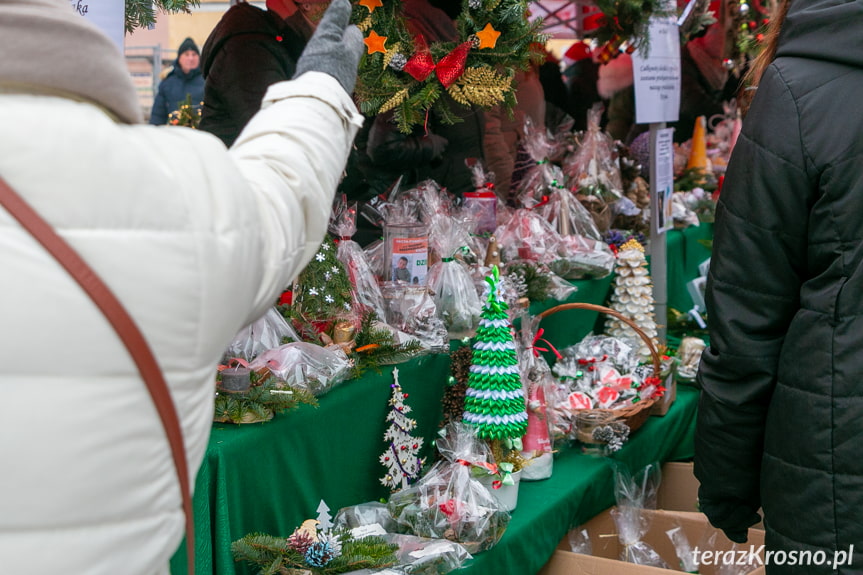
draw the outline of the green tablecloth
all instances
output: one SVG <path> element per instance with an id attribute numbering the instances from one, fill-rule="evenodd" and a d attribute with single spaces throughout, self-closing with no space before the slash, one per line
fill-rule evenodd
<path id="1" fill-rule="evenodd" d="M 667 306 L 684 313 L 692 309 L 693 303 L 687 289 L 687 283 L 699 276 L 698 266 L 711 256 L 711 252 L 701 241 L 713 239 L 713 223 L 703 223 L 699 226 L 686 228 L 682 230 L 670 230 L 667 234 L 666 252 L 667 256 Z"/>
<path id="2" fill-rule="evenodd" d="M 346 382 L 319 399 L 320 408 L 302 406 L 267 423 L 242 426 L 214 424 L 205 459 L 197 477 L 194 504 L 196 528 L 196 574 L 252 574 L 254 570 L 232 561 L 230 543 L 252 531 L 289 535 L 303 520 L 316 517 L 319 500 L 325 500 L 334 514 L 341 507 L 386 497 L 389 491 L 378 482 L 383 470 L 377 458 L 383 452 L 392 370 L 389 366 L 380 373 L 369 373 L 357 380 Z M 524 485 L 523 499 L 500 549 L 478 557 L 477 565 L 506 563 L 520 575 L 537 571 L 569 525 L 609 506 L 608 485 L 593 485 L 595 481 L 607 483 L 610 471 L 608 462 L 565 452 L 556 463 L 555 476 L 543 482 Z M 425 455 L 431 454 L 431 443 L 442 417 L 441 401 L 449 374 L 449 355 L 430 355 L 399 364 L 399 378 L 418 425 L 415 435 L 426 438 Z M 619 458 L 643 461 L 666 458 L 685 438 L 692 416 L 685 395 L 665 419 L 651 418 Z M 553 315 L 543 320 L 546 338 L 561 347 L 575 343 L 592 330 L 597 314 L 577 309 Z M 579 290 L 569 300 L 603 304 L 611 279 L 575 282 Z M 530 571 L 505 558 L 512 549 L 530 557 Z M 183 553 L 178 552 L 170 562 L 173 575 L 186 573 Z M 560 302 L 548 301 L 530 307 L 533 314 Z M 477 567 L 474 574 L 506 572 Z M 542 525 L 530 526 L 528 520 L 533 514 Z M 691 455 L 691 448 L 684 447 L 680 455 Z"/>
<path id="3" fill-rule="evenodd" d="M 695 389 L 680 387 L 676 400 L 665 417 L 650 417 L 644 425 L 612 459 L 582 454 L 575 449 L 564 451 L 555 459 L 552 478 L 537 482 L 522 482 L 519 488 L 518 504 L 507 529 L 497 546 L 490 550 L 476 555 L 473 561 L 465 568 L 458 571 L 458 575 L 528 575 L 538 572 L 552 555 L 558 542 L 571 528 L 579 525 L 614 504 L 613 465 L 617 462 L 628 465 L 634 472 L 650 463 L 692 458 L 694 454 L 693 437 L 698 393 Z"/>

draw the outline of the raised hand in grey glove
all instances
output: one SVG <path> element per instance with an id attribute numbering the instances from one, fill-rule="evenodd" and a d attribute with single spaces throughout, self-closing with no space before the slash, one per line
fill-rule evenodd
<path id="1" fill-rule="evenodd" d="M 363 35 L 355 25 L 349 25 L 351 6 L 349 0 L 333 0 L 324 15 L 315 32 L 304 49 L 297 63 L 295 78 L 306 72 L 315 71 L 326 73 L 338 81 L 348 94 L 352 94 L 356 81 L 359 61 L 363 46 Z"/>

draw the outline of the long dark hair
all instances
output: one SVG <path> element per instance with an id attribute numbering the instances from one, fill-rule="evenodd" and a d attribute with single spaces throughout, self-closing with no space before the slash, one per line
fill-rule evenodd
<path id="1" fill-rule="evenodd" d="M 780 0 L 772 17 L 763 41 L 763 48 L 753 61 L 743 79 L 738 99 L 741 111 L 745 115 L 748 110 L 762 76 L 767 67 L 772 63 L 775 58 L 780 31 L 785 19 L 791 0 Z"/>

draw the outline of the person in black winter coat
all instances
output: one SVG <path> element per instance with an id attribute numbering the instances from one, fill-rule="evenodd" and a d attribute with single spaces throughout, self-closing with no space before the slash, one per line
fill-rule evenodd
<path id="1" fill-rule="evenodd" d="M 763 508 L 767 551 L 785 551 L 766 569 L 769 575 L 843 575 L 863 573 L 863 313 L 863 137 L 863 107 L 856 105 L 863 93 L 863 3 L 859 0 L 791 0 L 777 40 L 768 42 L 763 62 L 752 65 L 758 87 L 731 158 L 717 209 L 707 299 L 710 322 L 710 346 L 704 353 L 698 376 L 702 389 L 697 422 L 695 472 L 700 482 L 699 505 L 712 523 L 738 542 L 746 539 L 746 528 L 758 520 L 757 510 Z M 827 565 L 791 564 L 791 551 L 799 558 L 827 556 Z M 833 566 L 853 546 L 855 553 Z M 782 22 L 781 11 L 772 24 Z"/>
<path id="2" fill-rule="evenodd" d="M 200 51 L 192 38 L 186 38 L 180 45 L 172 70 L 159 85 L 150 116 L 150 124 L 157 125 L 163 125 L 167 123 L 170 114 L 179 109 L 189 95 L 193 106 L 200 107 L 204 94 L 204 82 L 200 67 Z"/>
<path id="3" fill-rule="evenodd" d="M 316 17 L 329 3 L 320 1 L 266 0 L 267 10 L 263 10 L 251 4 L 242 2 L 230 8 L 224 15 L 205 42 L 202 55 L 205 92 L 200 128 L 217 136 L 228 146 L 232 145 L 250 118 L 258 111 L 267 88 L 273 83 L 291 79 L 294 74 L 297 60 L 314 30 Z"/>

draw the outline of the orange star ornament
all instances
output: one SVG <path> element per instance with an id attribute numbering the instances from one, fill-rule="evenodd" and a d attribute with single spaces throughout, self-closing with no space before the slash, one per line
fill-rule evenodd
<path id="1" fill-rule="evenodd" d="M 367 54 L 372 54 L 376 52 L 386 53 L 385 44 L 387 37 L 378 35 L 373 29 L 364 40 L 367 47 Z"/>
<path id="2" fill-rule="evenodd" d="M 479 49 L 487 48 L 491 49 L 495 48 L 497 40 L 501 34 L 501 32 L 495 30 L 490 23 L 487 23 L 483 30 L 475 34 L 480 40 Z"/>
<path id="3" fill-rule="evenodd" d="M 374 10 L 374 9 L 378 7 L 382 7 L 383 5 L 381 0 L 360 0 L 357 4 L 367 7 L 371 14 Z"/>

